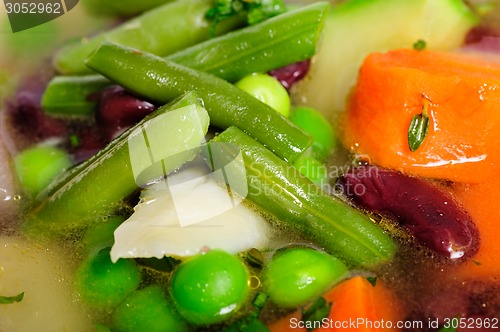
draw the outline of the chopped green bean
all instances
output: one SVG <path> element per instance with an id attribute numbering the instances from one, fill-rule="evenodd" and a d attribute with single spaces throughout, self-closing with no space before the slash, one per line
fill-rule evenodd
<path id="1" fill-rule="evenodd" d="M 267 212 L 277 217 L 276 221 L 283 227 L 297 231 L 352 266 L 372 266 L 389 260 L 395 254 L 396 246 L 392 239 L 379 227 L 361 212 L 337 198 L 325 192 L 301 175 L 295 167 L 288 165 L 267 149 L 236 127 L 231 127 L 209 142 L 210 151 L 214 157 L 223 161 L 231 155 L 227 150 L 232 146 L 237 146 L 241 150 L 245 166 L 233 171 L 232 176 L 246 176 L 248 185 L 248 192 L 245 197 Z M 213 144 L 213 142 L 223 142 L 232 144 Z"/>
<path id="2" fill-rule="evenodd" d="M 139 187 L 178 167 L 195 156 L 197 151 L 190 151 L 200 145 L 208 129 L 209 119 L 206 110 L 201 107 L 201 101 L 194 93 L 190 93 L 157 110 L 135 126 L 131 128 L 90 159 L 66 173 L 58 182 L 48 189 L 44 197 L 35 208 L 23 226 L 23 230 L 35 236 L 54 235 L 88 226 L 89 220 L 94 220 L 97 216 L 109 213 L 120 206 L 121 202 Z"/>
<path id="3" fill-rule="evenodd" d="M 306 149 L 312 144 L 312 137 L 307 134 L 269 106 L 265 104 L 224 80 L 209 74 L 196 71 L 148 53 L 142 52 L 109 42 L 105 42 L 85 61 L 89 67 L 137 94 L 151 100 L 163 103 L 189 91 L 195 91 L 203 101 L 206 109 L 209 113 L 211 124 L 220 128 L 226 128 L 233 125 L 237 126 L 269 148 L 280 157 L 291 163 Z"/>
<path id="4" fill-rule="evenodd" d="M 211 6 L 211 1 L 205 0 L 178 0 L 151 10 L 109 31 L 100 34 L 90 39 L 86 39 L 67 45 L 56 54 L 54 64 L 57 70 L 66 74 L 77 74 L 88 73 L 89 69 L 84 64 L 84 60 L 104 39 L 120 43 L 162 56 L 167 55 L 210 38 L 210 23 L 204 16 Z M 238 16 L 218 24 L 217 33 L 227 32 L 244 24 L 244 18 Z"/>
<path id="5" fill-rule="evenodd" d="M 101 76 L 97 75 L 88 75 L 86 76 L 57 76 L 51 80 L 46 89 L 42 98 L 42 107 L 47 114 L 56 115 L 83 116 L 88 116 L 93 115 L 96 107 L 97 98 L 97 94 L 106 87 L 110 85 L 110 82 Z"/>
<path id="6" fill-rule="evenodd" d="M 329 6 L 327 2 L 321 2 L 294 10 L 269 19 L 259 24 L 246 27 L 200 43 L 165 57 L 167 59 L 190 68 L 209 73 L 231 82 L 235 82 L 248 75 L 258 72 L 266 72 L 283 66 L 310 58 L 315 54 L 317 44 Z M 93 114 L 96 102 L 89 100 L 88 96 L 101 90 L 104 86 L 111 85 L 110 81 L 99 75 L 79 76 L 56 77 L 48 84 L 42 101 L 42 105 L 45 111 L 52 114 Z"/>

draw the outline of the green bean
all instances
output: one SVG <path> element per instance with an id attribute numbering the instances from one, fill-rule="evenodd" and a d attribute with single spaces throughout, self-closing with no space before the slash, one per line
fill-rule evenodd
<path id="1" fill-rule="evenodd" d="M 220 128 L 226 128 L 233 125 L 237 126 L 269 148 L 280 157 L 289 162 L 293 162 L 306 149 L 312 144 L 312 138 L 286 118 L 267 105 L 226 81 L 209 74 L 193 70 L 145 52 L 141 52 L 110 42 L 105 42 L 85 61 L 89 67 L 137 94 L 157 102 L 164 103 L 188 91 L 195 91 L 203 101 L 206 109 L 209 113 L 211 124 Z"/>
<path id="2" fill-rule="evenodd" d="M 292 63 L 308 59 L 315 54 L 318 39 L 329 7 L 328 3 L 322 2 L 297 9 L 277 16 L 258 24 L 246 27 L 200 43 L 165 57 L 167 59 L 190 68 L 209 73 L 231 82 L 235 82 L 248 75 L 259 72 L 263 73 Z M 89 101 L 88 96 L 101 90 L 112 82 L 99 75 L 79 76 L 56 77 L 49 83 L 42 100 L 42 106 L 46 112 L 54 114 L 92 114 L 95 109 L 95 101 Z"/>
<path id="3" fill-rule="evenodd" d="M 86 76 L 57 76 L 51 80 L 44 93 L 42 100 L 42 107 L 46 113 L 61 116 L 61 115 L 80 116 L 90 116 L 94 114 L 97 98 L 91 98 L 110 84 L 110 82 L 100 75 L 88 75 Z"/>
<path id="4" fill-rule="evenodd" d="M 212 160 L 217 160 L 222 164 L 227 164 L 226 159 L 234 155 L 234 151 L 227 151 L 235 146 L 240 147 L 245 165 L 226 170 L 234 174 L 227 174 L 228 178 L 247 176 L 248 190 L 246 198 L 270 214 L 275 216 L 280 226 L 296 231 L 321 246 L 327 251 L 354 267 L 360 267 L 373 266 L 391 259 L 395 252 L 396 246 L 392 239 L 379 227 L 361 212 L 334 196 L 329 195 L 304 177 L 293 167 L 288 165 L 263 146 L 235 127 L 230 127 L 209 142 Z M 213 144 L 220 142 L 232 144 Z"/>
<path id="5" fill-rule="evenodd" d="M 130 16 L 135 15 L 173 1 L 174 0 L 143 0 L 139 1 L 135 0 L 82 0 L 81 2 L 89 12 L 93 14 L 100 15 L 116 16 L 121 17 Z"/>
<path id="6" fill-rule="evenodd" d="M 31 213 L 27 221 L 22 225 L 23 231 L 34 236 L 55 235 L 87 227 L 90 222 L 100 215 L 105 215 L 120 207 L 122 200 L 130 195 L 141 185 L 178 167 L 196 155 L 196 151 L 190 151 L 201 143 L 208 129 L 208 115 L 201 106 L 201 102 L 193 92 L 160 108 L 123 134 L 90 159 L 74 168 L 47 190 Z M 149 177 L 151 168 L 157 171 Z"/>
<path id="7" fill-rule="evenodd" d="M 84 60 L 103 40 L 110 40 L 162 56 L 167 55 L 210 38 L 210 23 L 204 16 L 212 5 L 212 0 L 178 0 L 151 10 L 111 30 L 98 35 L 90 39 L 85 39 L 66 46 L 57 53 L 54 60 L 54 64 L 57 70 L 66 74 L 80 74 L 90 72 L 84 64 Z M 238 16 L 219 23 L 217 27 L 218 34 L 231 30 L 244 24 L 244 19 Z"/>

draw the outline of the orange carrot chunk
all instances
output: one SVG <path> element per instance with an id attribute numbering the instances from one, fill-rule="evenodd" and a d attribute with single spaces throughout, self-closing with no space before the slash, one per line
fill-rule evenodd
<path id="1" fill-rule="evenodd" d="M 394 295 L 385 285 L 381 280 L 377 280 L 374 287 L 368 280 L 361 276 L 357 276 L 343 282 L 336 286 L 324 296 L 327 301 L 332 303 L 327 324 L 320 328 L 315 330 L 316 332 L 337 331 L 377 332 L 382 331 L 400 331 L 397 327 L 398 321 L 403 318 L 402 311 L 397 300 Z"/>
<path id="2" fill-rule="evenodd" d="M 445 53 L 429 51 L 395 50 L 387 53 L 373 53 L 366 58 L 360 70 L 357 84 L 350 98 L 345 116 L 343 138 L 344 144 L 356 153 L 367 155 L 374 164 L 426 177 L 446 179 L 468 183 L 487 181 L 498 172 L 495 166 L 500 160 L 500 85 L 500 59 L 463 53 Z"/>
<path id="3" fill-rule="evenodd" d="M 496 177 L 487 182 L 480 184 L 462 184 L 455 186 L 453 190 L 456 197 L 468 211 L 475 223 L 480 233 L 481 240 L 479 249 L 476 255 L 469 261 L 465 264 L 457 267 L 457 271 L 453 274 L 467 279 L 500 278 L 500 243 L 499 239 L 500 233 L 500 210 L 498 207 L 500 200 L 500 178 Z"/>

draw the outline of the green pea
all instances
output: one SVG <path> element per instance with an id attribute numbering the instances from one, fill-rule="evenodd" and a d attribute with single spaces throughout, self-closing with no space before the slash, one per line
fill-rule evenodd
<path id="1" fill-rule="evenodd" d="M 172 305 L 167 299 L 164 292 L 159 285 L 151 285 L 139 290 L 135 291 L 129 296 L 116 308 L 111 317 L 113 331 L 124 332 L 129 332 L 144 331 L 153 332 L 174 331 L 179 332 L 187 330 L 185 322 L 179 317 Z"/>
<path id="2" fill-rule="evenodd" d="M 136 264 L 133 260 L 125 259 L 121 259 L 114 263 L 111 261 L 109 249 L 104 249 L 95 255 L 90 257 L 82 263 L 76 273 L 75 279 L 76 288 L 84 302 L 88 304 L 89 306 L 98 310 L 106 310 L 114 307 L 120 303 L 133 291 L 139 286 L 141 279 L 141 274 Z"/>
<path id="3" fill-rule="evenodd" d="M 325 160 L 336 147 L 337 143 L 336 137 L 332 126 L 326 118 L 319 112 L 313 108 L 305 107 L 297 107 L 290 113 L 290 120 L 296 125 L 312 136 L 313 136 L 314 140 L 312 147 L 314 156 L 321 161 Z"/>
<path id="4" fill-rule="evenodd" d="M 25 150 L 18 154 L 14 159 L 15 169 L 20 182 L 23 188 L 29 193 L 35 195 L 42 191 L 46 187 L 47 187 L 54 178 L 65 169 L 69 168 L 72 164 L 70 157 L 65 151 L 56 147 L 48 146 L 37 146 Z"/>
<path id="5" fill-rule="evenodd" d="M 114 232 L 119 225 L 126 219 L 121 216 L 113 216 L 102 222 L 98 224 L 87 229 L 80 243 L 82 245 L 84 252 L 90 255 L 94 255 L 101 250 L 105 248 L 111 247 L 114 243 Z"/>
<path id="6" fill-rule="evenodd" d="M 290 98 L 287 91 L 278 80 L 273 77 L 266 74 L 254 74 L 245 77 L 239 81 L 235 83 L 235 85 L 274 109 L 287 118 L 290 114 Z"/>
<path id="7" fill-rule="evenodd" d="M 287 308 L 303 305 L 318 296 L 322 294 L 338 282 L 347 276 L 348 270 L 344 263 L 338 259 L 326 253 L 309 248 L 294 248 L 292 249 L 287 249 L 274 255 L 272 259 L 263 271 L 263 285 L 271 300 L 278 305 Z"/>
<path id="8" fill-rule="evenodd" d="M 328 174 L 326 166 L 321 162 L 312 156 L 302 155 L 294 162 L 294 166 L 298 169 L 300 173 L 310 180 L 312 182 L 321 187 L 326 185 L 328 182 Z"/>
<path id="9" fill-rule="evenodd" d="M 238 310 L 247 300 L 249 293 L 249 275 L 244 263 L 235 256 L 220 250 L 216 249 L 193 257 L 181 264 L 173 274 L 171 279 L 170 290 L 173 301 L 182 317 L 193 324 L 204 325 L 221 322 Z"/>

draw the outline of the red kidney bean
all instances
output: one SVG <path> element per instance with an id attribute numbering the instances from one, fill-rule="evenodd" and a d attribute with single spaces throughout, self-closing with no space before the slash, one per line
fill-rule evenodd
<path id="1" fill-rule="evenodd" d="M 300 62 L 295 63 L 270 71 L 269 74 L 279 80 L 284 87 L 288 90 L 296 83 L 306 76 L 310 66 L 310 60 L 305 60 Z"/>
<path id="2" fill-rule="evenodd" d="M 425 180 L 405 175 L 397 171 L 379 168 L 374 166 L 364 166 L 350 169 L 338 179 L 336 189 L 347 196 L 356 204 L 372 212 L 392 218 L 408 229 L 411 234 L 424 245 L 436 252 L 452 259 L 472 256 L 477 251 L 479 240 L 479 234 L 468 213 L 450 196 L 436 186 Z"/>
<path id="3" fill-rule="evenodd" d="M 486 52 L 500 53 L 500 28 L 486 25 L 481 25 L 471 29 L 465 38 L 463 50 L 468 50 Z"/>
<path id="4" fill-rule="evenodd" d="M 61 137 L 66 135 L 68 130 L 67 123 L 62 120 L 48 116 L 44 112 L 41 107 L 41 99 L 47 79 L 42 74 L 41 77 L 27 77 L 23 79 L 14 95 L 6 101 L 6 120 L 13 135 L 16 139 L 15 145 L 20 149 L 27 145 L 44 140 L 51 137 Z"/>
<path id="5" fill-rule="evenodd" d="M 101 126 L 110 139 L 117 133 L 141 120 L 147 115 L 156 109 L 154 105 L 146 101 L 142 100 L 126 91 L 126 90 L 119 86 L 112 86 L 103 90 L 100 96 L 99 107 L 96 116 L 97 123 Z"/>

